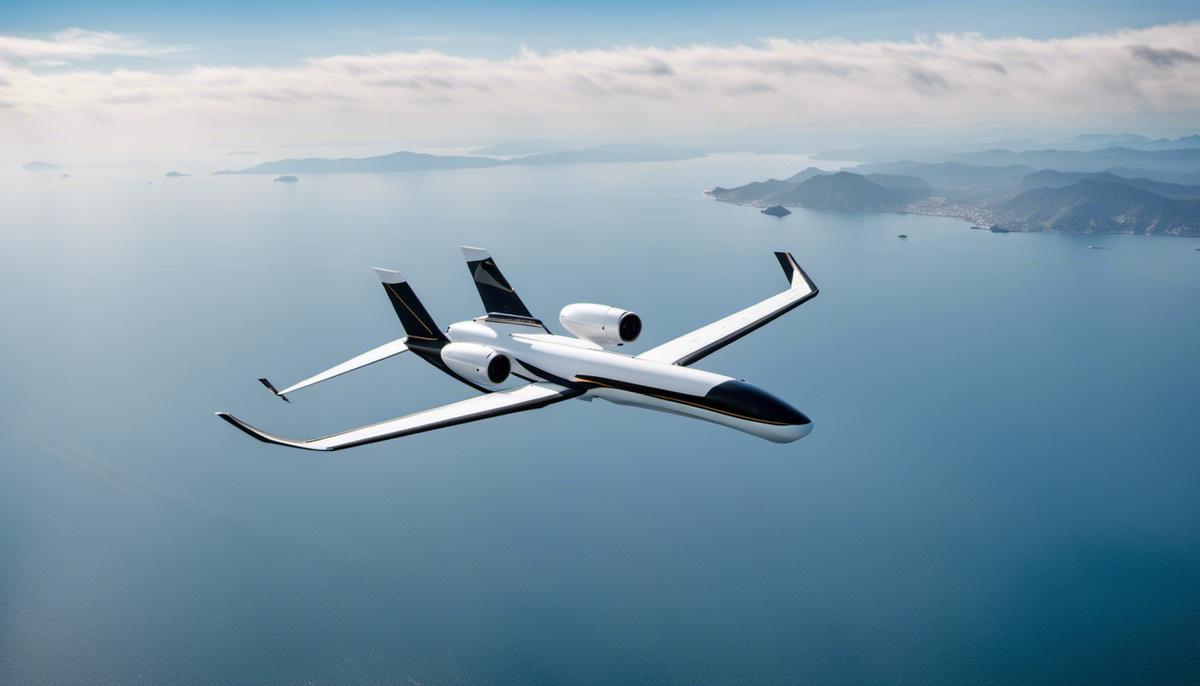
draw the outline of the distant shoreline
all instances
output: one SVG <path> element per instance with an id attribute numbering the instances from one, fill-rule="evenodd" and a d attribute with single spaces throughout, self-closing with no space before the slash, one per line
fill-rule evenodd
<path id="1" fill-rule="evenodd" d="M 762 209 L 775 206 L 844 211 L 908 214 L 957 218 L 979 226 L 1010 232 L 1080 234 L 1200 236 L 1200 184 L 1181 183 L 1173 179 L 1190 178 L 1191 171 L 1178 173 L 1147 170 L 1139 172 L 1039 170 L 1025 165 L 990 166 L 951 162 L 930 163 L 893 162 L 831 172 L 812 167 L 786 178 L 757 181 L 729 189 L 717 186 L 704 193 L 719 201 Z M 1107 160 L 1117 153 L 1107 150 L 1099 151 Z"/>
<path id="2" fill-rule="evenodd" d="M 216 171 L 215 175 L 378 173 L 487 168 L 516 165 L 525 166 L 543 166 L 588 163 L 622 163 L 678 161 L 705 157 L 707 153 L 697 148 L 678 146 L 608 144 L 583 149 L 531 154 L 520 157 L 506 159 L 482 156 L 454 156 L 400 151 L 388 154 L 361 158 L 306 158 L 269 161 L 245 169 Z"/>

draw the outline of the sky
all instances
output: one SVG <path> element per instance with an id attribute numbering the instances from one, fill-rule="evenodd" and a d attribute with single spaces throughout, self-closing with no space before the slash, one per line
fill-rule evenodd
<path id="1" fill-rule="evenodd" d="M 1184 2 L 825 3 L 633 2 L 572 4 L 541 2 L 427 4 L 356 2 L 65 2 L 0 2 L 0 147 L 10 155 L 106 164 L 243 148 L 435 149 L 545 136 L 582 141 L 708 139 L 758 132 L 822 139 L 985 132 L 1010 135 L 1115 130 L 1161 135 L 1190 134 L 1200 109 L 1200 7 Z"/>

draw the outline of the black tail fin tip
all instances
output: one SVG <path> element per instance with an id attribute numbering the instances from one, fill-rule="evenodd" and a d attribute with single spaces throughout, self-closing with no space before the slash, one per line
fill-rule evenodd
<path id="1" fill-rule="evenodd" d="M 289 403 L 291 402 L 285 395 L 281 394 L 267 378 L 259 378 L 258 380 L 274 395 Z"/>
<path id="2" fill-rule="evenodd" d="M 460 246 L 487 313 L 504 314 L 532 318 L 533 316 L 499 269 L 494 260 L 486 249 L 468 246 Z"/>
<path id="3" fill-rule="evenodd" d="M 445 341 L 446 338 L 407 282 L 398 271 L 375 268 L 390 301 L 408 336 L 416 339 L 430 341 Z"/>

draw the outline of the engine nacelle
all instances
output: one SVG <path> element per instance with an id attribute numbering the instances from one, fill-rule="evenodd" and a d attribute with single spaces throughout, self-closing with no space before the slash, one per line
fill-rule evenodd
<path id="1" fill-rule="evenodd" d="M 605 347 L 619 346 L 637 339 L 642 329 L 642 321 L 636 313 L 605 305 L 582 303 L 568 305 L 560 311 L 560 323 L 577 337 Z"/>
<path id="2" fill-rule="evenodd" d="M 462 342 L 453 342 L 445 345 L 441 350 L 441 359 L 452 371 L 477 384 L 490 386 L 502 384 L 511 373 L 511 361 L 507 356 L 485 345 Z"/>

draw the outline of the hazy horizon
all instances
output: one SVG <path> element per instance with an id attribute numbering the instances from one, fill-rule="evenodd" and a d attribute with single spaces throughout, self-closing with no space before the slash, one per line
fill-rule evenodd
<path id="1" fill-rule="evenodd" d="M 1059 140 L 1083 133 L 1133 133 L 1168 138 L 1195 133 L 1200 110 L 1200 26 L 1193 11 L 1151 5 L 1140 16 L 1106 7 L 1078 11 L 1105 15 L 1107 23 L 1027 20 L 989 21 L 987 13 L 951 12 L 922 31 L 909 16 L 873 6 L 814 12 L 814 20 L 763 26 L 761 7 L 740 21 L 728 11 L 704 7 L 740 30 L 717 30 L 714 21 L 697 23 L 709 29 L 680 34 L 666 30 L 677 7 L 667 6 L 645 25 L 662 27 L 661 39 L 599 21 L 593 30 L 567 29 L 581 10 L 552 11 L 538 29 L 501 22 L 483 50 L 469 28 L 490 14 L 464 18 L 464 31 L 429 42 L 411 39 L 412 31 L 448 20 L 449 11 L 413 13 L 409 29 L 389 34 L 385 27 L 404 23 L 378 7 L 360 7 L 362 33 L 356 42 L 335 29 L 324 39 L 282 41 L 270 57 L 255 48 L 286 29 L 299 36 L 318 29 L 322 13 L 309 7 L 265 28 L 255 42 L 236 22 L 223 27 L 197 18 L 191 28 L 136 18 L 129 8 L 102 17 L 78 7 L 0 11 L 0 145 L 13 163 L 41 159 L 67 165 L 182 164 L 247 149 L 278 157 L 294 150 L 365 156 L 398 150 L 455 151 L 528 138 L 554 138 L 576 146 L 610 142 L 674 142 L 728 150 L 809 152 L 886 142 L 973 145 L 1008 139 Z M 888 28 L 861 22 L 862 15 L 896 19 Z M 199 10 L 184 5 L 177 14 L 194 17 Z M 258 8 L 246 16 L 267 19 Z"/>

